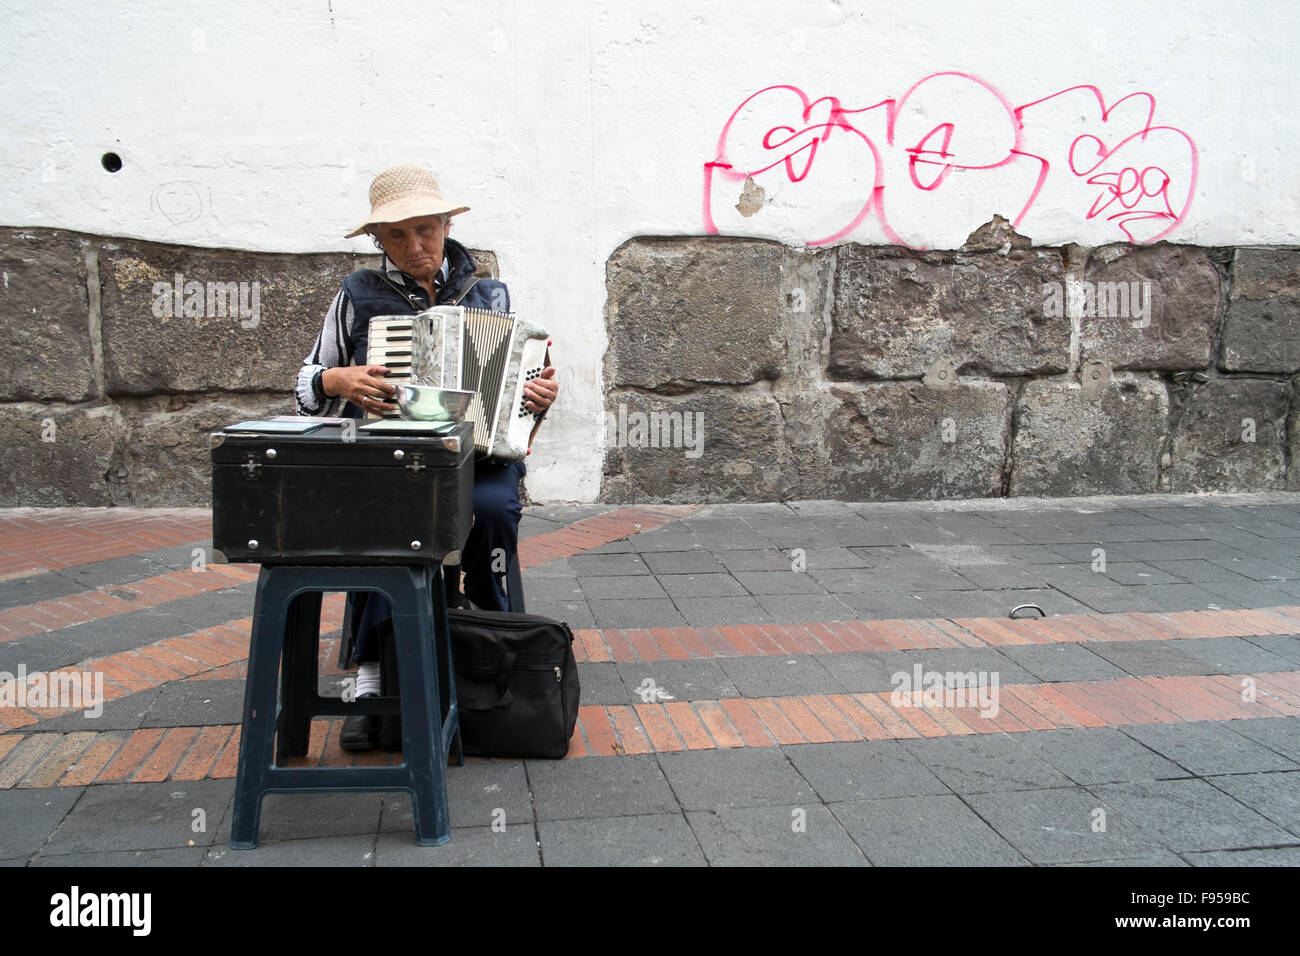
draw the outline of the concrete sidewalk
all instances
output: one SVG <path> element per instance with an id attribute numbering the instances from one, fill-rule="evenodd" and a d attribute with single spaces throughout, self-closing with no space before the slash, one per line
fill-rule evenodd
<path id="1" fill-rule="evenodd" d="M 562 761 L 473 760 L 448 770 L 452 842 L 436 849 L 416 847 L 405 794 L 271 795 L 264 800 L 259 848 L 227 849 L 255 567 L 202 565 L 210 516 L 194 509 L 0 511 L 0 672 L 70 670 L 103 673 L 108 701 L 99 717 L 35 706 L 0 706 L 0 861 L 10 865 L 422 865 L 711 864 L 958 865 L 1300 865 L 1300 494 L 1270 494 L 871 504 L 825 502 L 697 506 L 561 506 L 529 508 L 520 532 L 528 611 L 567 621 L 576 629 L 583 707 L 569 758 Z M 337 721 L 318 721 L 307 763 L 389 762 L 389 754 L 352 755 L 337 749 Z M 342 600 L 326 600 L 322 682 L 337 689 L 343 676 L 335 665 Z M 1008 611 L 1029 602 L 1049 617 L 1012 623 Z M 951 685 L 968 678 L 977 685 L 967 697 Z"/>

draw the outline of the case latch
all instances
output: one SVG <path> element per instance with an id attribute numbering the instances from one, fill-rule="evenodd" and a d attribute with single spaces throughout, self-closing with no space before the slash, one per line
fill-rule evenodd
<path id="1" fill-rule="evenodd" d="M 412 453 L 409 457 L 408 461 L 404 466 L 412 478 L 419 478 L 425 469 L 424 456 L 420 453 Z"/>
<path id="2" fill-rule="evenodd" d="M 244 463 L 241 467 L 246 480 L 254 480 L 260 477 L 262 468 L 261 464 L 257 461 L 255 455 L 251 453 L 247 453 L 244 457 Z"/>

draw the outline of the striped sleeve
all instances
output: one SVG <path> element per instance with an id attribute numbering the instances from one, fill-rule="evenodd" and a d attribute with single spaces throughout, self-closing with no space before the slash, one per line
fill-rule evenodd
<path id="1" fill-rule="evenodd" d="M 298 415 L 337 415 L 341 401 L 340 397 L 327 397 L 316 393 L 311 385 L 316 374 L 323 369 L 349 365 L 352 361 L 352 348 L 349 333 L 353 315 L 352 304 L 344 291 L 340 289 L 327 311 L 321 331 L 309 356 L 305 359 L 296 379 L 295 396 Z"/>

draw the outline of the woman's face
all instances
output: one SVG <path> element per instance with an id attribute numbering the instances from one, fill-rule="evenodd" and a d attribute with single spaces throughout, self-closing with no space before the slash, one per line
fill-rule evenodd
<path id="1" fill-rule="evenodd" d="M 430 282 L 441 268 L 444 256 L 443 247 L 450 221 L 448 216 L 432 215 L 412 218 L 393 223 L 381 223 L 377 229 L 377 237 L 386 254 L 397 267 L 422 283 Z"/>

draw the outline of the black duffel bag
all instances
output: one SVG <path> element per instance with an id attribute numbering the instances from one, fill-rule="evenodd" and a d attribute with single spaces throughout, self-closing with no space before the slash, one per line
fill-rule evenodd
<path id="1" fill-rule="evenodd" d="M 468 756 L 564 758 L 575 727 L 579 704 L 580 684 L 572 647 L 573 635 L 567 624 L 536 615 L 470 610 L 450 610 L 449 617 L 463 748 Z"/>

